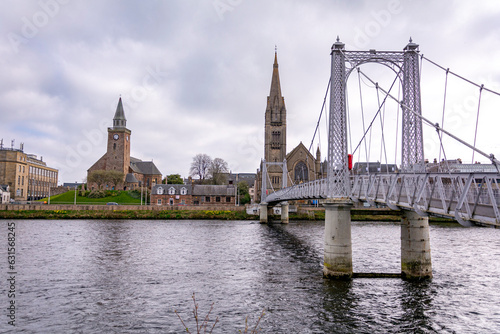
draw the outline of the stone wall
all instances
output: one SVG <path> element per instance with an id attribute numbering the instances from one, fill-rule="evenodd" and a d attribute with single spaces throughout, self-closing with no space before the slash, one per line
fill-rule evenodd
<path id="1" fill-rule="evenodd" d="M 55 204 L 0 204 L 0 211 L 3 210 L 112 210 L 147 210 L 151 211 L 180 210 L 203 210 L 224 211 L 228 210 L 233 211 L 245 211 L 245 206 L 210 205 L 175 205 L 171 206 L 147 205 L 81 205 Z"/>

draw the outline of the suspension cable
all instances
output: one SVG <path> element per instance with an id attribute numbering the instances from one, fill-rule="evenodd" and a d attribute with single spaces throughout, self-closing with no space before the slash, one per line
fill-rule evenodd
<path id="1" fill-rule="evenodd" d="M 311 142 L 309 149 L 309 153 L 310 152 L 313 145 L 314 139 L 318 130 L 319 125 L 323 112 L 323 111 L 325 108 L 325 106 L 329 90 L 331 83 L 331 78 L 330 76 L 325 94 L 324 100 L 323 103 L 318 120 Z"/>
<path id="2" fill-rule="evenodd" d="M 449 67 L 446 71 L 445 83 L 444 94 L 443 108 L 442 117 L 442 121 L 441 126 L 444 127 L 444 120 L 446 104 L 447 90 L 448 77 L 449 71 Z M 438 130 L 438 133 L 440 140 L 441 143 L 438 158 L 438 162 L 441 161 L 441 152 L 443 151 L 444 154 L 444 147 L 442 143 L 442 133 L 441 135 Z"/>
<path id="3" fill-rule="evenodd" d="M 358 82 L 360 98 L 361 107 L 362 123 L 363 127 L 363 131 L 366 135 L 365 119 L 364 114 L 363 100 L 362 93 L 361 80 L 360 69 L 361 68 L 357 67 L 358 75 Z M 369 155 L 366 140 L 366 136 L 363 136 L 362 140 L 364 141 L 365 150 L 367 167 L 366 166 L 368 175 L 369 173 Z"/>
<path id="4" fill-rule="evenodd" d="M 401 106 L 405 108 L 419 118 L 436 129 L 437 130 L 441 131 L 452 138 L 469 148 L 476 151 L 478 153 L 489 159 L 496 168 L 500 174 L 500 162 L 495 158 L 493 154 L 488 154 L 471 145 L 454 135 L 440 127 L 438 123 L 435 124 L 423 116 L 418 113 L 410 107 L 399 101 L 393 96 L 389 93 L 392 86 L 387 93 L 383 88 L 379 88 L 386 94 L 386 97 L 389 97 L 394 100 L 401 104 Z M 362 72 L 360 73 L 373 83 L 375 82 L 365 74 Z"/>
<path id="5" fill-rule="evenodd" d="M 389 173 L 388 168 L 388 164 L 387 153 L 386 149 L 384 132 L 385 114 L 385 109 L 386 105 L 384 103 L 383 110 L 379 115 L 380 122 L 381 126 L 381 133 L 382 137 L 380 153 L 380 162 L 382 162 L 382 155 L 384 152 L 386 168 L 386 172 Z M 380 104 L 380 99 L 378 87 L 378 82 L 376 86 L 377 92 L 377 100 L 380 108 L 382 107 Z"/>
<path id="6" fill-rule="evenodd" d="M 431 63 L 432 64 L 445 71 L 447 71 L 453 75 L 481 89 L 497 95 L 500 96 L 500 93 L 487 88 L 482 85 L 480 85 L 470 80 L 449 70 L 425 57 L 424 58 L 422 54 L 422 59 L 424 59 Z"/>
<path id="7" fill-rule="evenodd" d="M 474 139 L 473 145 L 475 148 L 476 144 L 477 132 L 478 126 L 479 116 L 481 101 L 482 91 L 484 87 L 484 85 L 481 85 L 479 93 L 477 113 L 475 130 Z M 474 163 L 474 154 L 475 152 L 473 150 L 472 157 L 472 163 Z"/>
<path id="8" fill-rule="evenodd" d="M 354 154 L 367 134 L 367 132 L 371 127 L 381 109 L 380 106 L 375 115 L 360 141 L 353 152 L 353 154 Z M 384 94 L 386 94 L 382 102 L 381 106 L 383 106 L 385 103 L 388 97 L 393 97 L 387 92 L 379 87 L 379 89 L 381 89 Z M 395 78 L 390 87 L 389 92 L 391 91 L 398 78 L 400 73 L 397 73 L 396 77 Z M 375 82 L 365 75 L 362 71 L 358 69 L 359 72 L 374 84 L 375 84 Z M 396 100 L 398 103 L 400 102 Z"/>

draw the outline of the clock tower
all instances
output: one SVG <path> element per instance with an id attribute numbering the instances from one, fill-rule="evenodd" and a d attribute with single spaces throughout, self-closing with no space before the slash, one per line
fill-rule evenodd
<path id="1" fill-rule="evenodd" d="M 113 127 L 108 128 L 108 134 L 107 157 L 106 170 L 115 170 L 121 172 L 125 175 L 129 174 L 130 158 L 130 143 L 131 131 L 126 128 L 126 119 L 124 113 L 122 101 L 121 97 L 120 97 L 113 120 Z"/>

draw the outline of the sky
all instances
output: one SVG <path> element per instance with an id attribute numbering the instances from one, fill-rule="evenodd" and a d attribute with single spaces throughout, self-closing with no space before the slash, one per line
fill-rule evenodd
<path id="1" fill-rule="evenodd" d="M 277 49 L 282 92 L 287 110 L 287 151 L 291 150 L 302 141 L 308 147 L 320 147 L 324 159 L 327 151 L 325 119 L 320 120 L 319 137 L 313 137 L 330 75 L 330 50 L 338 35 L 348 50 L 403 50 L 411 37 L 425 57 L 487 88 L 500 92 L 500 2 L 494 1 L 318 0 L 314 1 L 274 0 L 120 0 L 50 0 L 28 1 L 2 0 L 0 6 L 0 135 L 5 147 L 24 145 L 24 152 L 40 156 L 50 166 L 59 169 L 59 183 L 85 180 L 87 169 L 105 153 L 107 137 L 120 95 L 123 100 L 127 126 L 131 131 L 131 155 L 145 161 L 153 160 L 163 175 L 178 174 L 187 178 L 193 157 L 200 152 L 227 161 L 232 172 L 256 172 L 264 151 L 264 115 L 270 87 L 274 54 Z M 449 75 L 446 100 L 444 96 L 446 72 L 423 60 L 422 67 L 422 114 L 441 125 L 443 109 L 446 115 L 444 127 L 472 144 L 478 118 L 477 146 L 500 157 L 500 145 L 495 134 L 499 125 L 498 95 L 482 93 L 480 112 L 477 119 L 479 89 Z M 351 146 L 357 146 L 364 125 L 359 113 L 363 105 L 366 127 L 377 110 L 376 90 L 356 73 L 349 77 L 348 94 L 350 109 Z M 380 135 L 372 137 L 373 150 L 363 143 L 360 160 L 398 160 L 397 107 L 388 107 L 384 117 L 385 141 L 391 149 L 382 150 Z M 424 127 L 424 144 L 426 159 L 440 158 L 438 138 L 432 128 Z M 382 65 L 368 64 L 362 66 L 362 72 L 375 76 L 374 80 L 389 86 L 395 76 Z M 447 138 L 444 142 L 447 159 L 461 158 L 471 163 L 471 153 Z M 476 154 L 475 160 L 488 162 Z"/>

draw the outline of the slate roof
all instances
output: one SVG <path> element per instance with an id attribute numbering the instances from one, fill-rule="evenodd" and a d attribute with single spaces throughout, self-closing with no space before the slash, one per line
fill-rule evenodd
<path id="1" fill-rule="evenodd" d="M 194 185 L 193 190 L 193 195 L 198 196 L 234 196 L 235 194 L 235 189 L 233 186 L 221 185 Z"/>
<path id="2" fill-rule="evenodd" d="M 390 173 L 394 173 L 398 171 L 397 165 L 393 164 L 382 164 L 379 162 L 356 162 L 353 167 L 353 171 L 355 174 L 378 173 L 386 173 L 387 171 Z"/>
<path id="3" fill-rule="evenodd" d="M 128 183 L 139 183 L 139 182 L 136 177 L 135 177 L 133 173 L 129 173 L 126 175 L 125 182 Z"/>
<path id="4" fill-rule="evenodd" d="M 122 100 L 120 96 L 119 100 L 115 114 L 113 120 L 126 120 L 122 103 Z"/>
<path id="5" fill-rule="evenodd" d="M 130 166 L 131 168 L 134 172 L 146 175 L 160 175 L 162 174 L 152 161 L 140 161 L 138 158 L 139 161 L 133 162 L 131 157 L 131 161 Z"/>

